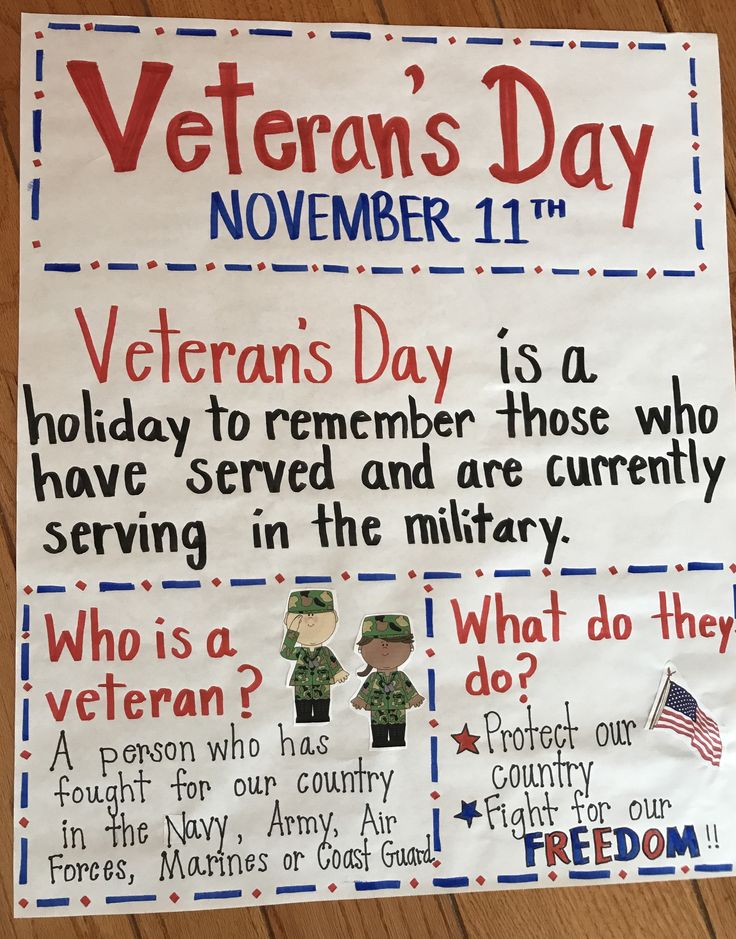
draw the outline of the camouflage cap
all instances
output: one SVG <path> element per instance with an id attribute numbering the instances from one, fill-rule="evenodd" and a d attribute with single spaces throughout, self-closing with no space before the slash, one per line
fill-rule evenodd
<path id="1" fill-rule="evenodd" d="M 334 611 L 334 598 L 331 591 L 321 590 L 306 590 L 304 591 L 294 591 L 290 593 L 288 603 L 288 613 L 317 613 L 330 612 Z"/>
<path id="2" fill-rule="evenodd" d="M 362 624 L 362 638 L 379 638 L 383 639 L 400 638 L 412 638 L 410 619 L 404 614 L 375 614 L 364 618 Z"/>

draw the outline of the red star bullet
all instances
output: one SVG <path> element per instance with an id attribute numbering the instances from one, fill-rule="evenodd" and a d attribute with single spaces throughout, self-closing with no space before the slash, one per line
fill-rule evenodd
<path id="1" fill-rule="evenodd" d="M 457 753 L 459 754 L 466 751 L 477 754 L 479 753 L 476 743 L 480 738 L 480 735 L 474 735 L 469 731 L 467 721 L 460 732 L 451 735 L 458 745 Z"/>

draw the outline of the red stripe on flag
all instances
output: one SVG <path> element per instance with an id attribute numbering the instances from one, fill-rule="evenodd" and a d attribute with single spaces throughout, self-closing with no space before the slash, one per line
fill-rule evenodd
<path id="1" fill-rule="evenodd" d="M 672 730 L 676 733 L 690 739 L 691 745 L 703 759 L 715 766 L 720 765 L 720 758 L 722 754 L 722 745 L 717 722 L 698 707 L 695 721 L 680 712 L 666 706 L 653 726 Z"/>

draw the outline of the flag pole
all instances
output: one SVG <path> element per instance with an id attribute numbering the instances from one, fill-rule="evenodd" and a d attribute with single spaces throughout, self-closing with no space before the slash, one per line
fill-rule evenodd
<path id="1" fill-rule="evenodd" d="M 647 723 L 647 729 L 652 729 L 658 719 L 666 701 L 672 677 L 676 670 L 671 663 L 667 663 L 665 670 L 661 679 L 657 695 L 655 699 L 655 703 L 650 713 Z"/>

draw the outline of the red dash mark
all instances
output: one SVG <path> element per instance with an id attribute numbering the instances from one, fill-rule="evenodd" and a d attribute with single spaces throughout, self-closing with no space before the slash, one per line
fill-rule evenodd
<path id="1" fill-rule="evenodd" d="M 239 31 L 237 28 L 233 27 L 230 31 L 231 36 L 235 36 L 239 35 Z"/>
<path id="2" fill-rule="evenodd" d="M 407 67 L 404 72 L 405 76 L 412 79 L 413 84 L 412 95 L 416 94 L 423 87 L 425 80 L 424 72 L 420 66 L 415 64 Z"/>

